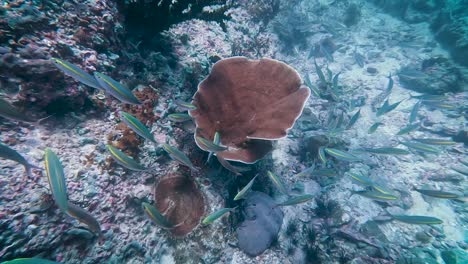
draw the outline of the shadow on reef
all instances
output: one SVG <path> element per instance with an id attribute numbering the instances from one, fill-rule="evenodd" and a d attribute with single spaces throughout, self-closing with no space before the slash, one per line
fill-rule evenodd
<path id="1" fill-rule="evenodd" d="M 133 1 L 117 0 L 118 6 L 125 19 L 125 24 L 127 28 L 128 36 L 136 42 L 149 49 L 160 48 L 164 48 L 158 44 L 157 38 L 160 32 L 167 29 L 172 25 L 183 21 L 195 18 L 206 20 L 219 22 L 223 28 L 225 28 L 223 20 L 228 19 L 224 12 L 229 8 L 226 0 L 196 0 L 162 1 L 156 0 L 152 1 L 142 0 Z"/>

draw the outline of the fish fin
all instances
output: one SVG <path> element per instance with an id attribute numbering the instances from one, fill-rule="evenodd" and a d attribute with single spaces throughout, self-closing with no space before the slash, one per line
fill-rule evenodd
<path id="1" fill-rule="evenodd" d="M 32 178 L 32 169 L 42 170 L 40 171 L 44 170 L 43 169 L 39 167 L 29 163 L 25 166 L 26 173 L 29 178 Z"/>

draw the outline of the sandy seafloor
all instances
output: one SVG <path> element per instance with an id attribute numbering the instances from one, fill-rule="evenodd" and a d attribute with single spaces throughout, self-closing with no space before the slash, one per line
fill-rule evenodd
<path id="1" fill-rule="evenodd" d="M 66 235 L 67 231 L 78 228 L 80 224 L 56 209 L 44 214 L 32 214 L 28 211 L 37 205 L 42 194 L 47 192 L 47 178 L 37 170 L 32 178 L 26 178 L 23 167 L 3 159 L 0 168 L 0 240 L 5 248 L 0 248 L 0 260 L 43 253 L 42 257 L 66 263 L 316 263 L 306 261 L 303 246 L 307 244 L 306 227 L 321 221 L 314 211 L 317 201 L 283 209 L 285 216 L 277 243 L 261 255 L 253 258 L 247 256 L 236 247 L 237 240 L 231 218 L 226 217 L 209 226 L 199 226 L 185 238 L 174 238 L 166 231 L 155 226 L 142 212 L 138 204 L 143 200 L 153 200 L 154 180 L 180 165 L 167 159 L 160 165 L 155 160 L 158 148 L 147 141 L 141 145 L 140 162 L 146 166 L 157 166 L 153 173 L 127 171 L 118 166 L 110 173 L 106 168 L 108 155 L 104 148 L 109 131 L 115 130 L 116 114 L 110 112 L 98 117 L 87 118 L 86 113 L 77 113 L 78 121 L 67 115 L 60 120 L 52 118 L 43 125 L 10 126 L 13 130 L 1 132 L 0 139 L 5 143 L 10 136 L 17 139 L 15 149 L 24 154 L 31 163 L 43 166 L 43 149 L 48 147 L 58 154 L 65 169 L 69 199 L 89 210 L 100 222 L 104 234 L 99 240 Z M 456 201 L 425 197 L 411 189 L 415 186 L 467 193 L 466 176 L 454 172 L 451 167 L 460 165 L 459 160 L 466 159 L 466 147 L 462 143 L 441 147 L 438 155 L 365 155 L 365 162 L 348 163 L 338 162 L 339 174 L 325 186 L 323 177 L 307 176 L 299 179 L 293 175 L 313 164 L 311 160 L 302 161 L 300 153 L 305 141 L 303 132 L 298 124 L 314 116 L 318 122 L 326 123 L 327 110 L 334 103 L 311 96 L 306 104 L 304 113 L 286 138 L 277 141 L 273 152 L 262 161 L 257 168 L 268 168 L 278 174 L 288 186 L 302 184 L 306 193 L 311 193 L 337 202 L 342 212 L 331 229 L 349 230 L 382 246 L 387 255 L 380 257 L 375 248 L 365 243 L 334 234 L 328 234 L 333 238 L 315 242 L 322 263 L 343 263 L 338 256 L 345 255 L 348 263 L 395 263 L 400 256 L 412 258 L 430 258 L 439 263 L 443 263 L 440 253 L 445 250 L 461 252 L 466 251 L 468 240 L 466 198 Z M 428 23 L 409 24 L 388 14 L 368 3 L 363 3 L 361 21 L 350 29 L 345 29 L 332 38 L 339 47 L 334 53 L 334 61 L 327 64 L 334 73 L 341 72 L 340 81 L 349 91 L 346 96 L 366 98 L 365 105 L 361 107 L 361 116 L 352 128 L 343 132 L 339 137 L 348 143 L 348 148 L 395 146 L 398 141 L 415 137 L 441 138 L 434 132 L 467 130 L 463 115 L 449 115 L 446 111 L 421 107 L 419 116 L 428 126 L 402 136 L 394 136 L 407 123 L 409 113 L 417 100 L 409 97 L 419 93 L 403 88 L 395 76 L 393 89 L 389 97 L 391 103 L 403 100 L 397 109 L 377 119 L 383 123 L 375 133 L 369 135 L 367 129 L 377 120 L 371 103 L 386 87 L 389 73 L 396 74 L 401 66 L 435 56 L 451 57 L 433 38 Z M 188 21 L 172 26 L 168 33 L 181 60 L 188 63 L 193 60 L 207 62 L 207 57 L 215 54 L 225 58 L 231 55 L 232 41 L 242 35 L 242 28 L 255 31 L 256 25 L 243 10 L 233 9 L 233 19 L 227 24 L 227 32 L 223 32 L 217 23 L 202 21 Z M 371 178 L 396 191 L 403 199 L 386 208 L 389 212 L 432 216 L 442 219 L 445 223 L 435 226 L 413 225 L 394 221 L 377 225 L 381 229 L 367 235 L 362 229 L 366 222 L 385 213 L 383 206 L 359 195 L 352 195 L 351 190 L 361 189 L 345 174 L 347 170 L 368 172 Z M 269 41 L 263 55 L 286 62 L 300 73 L 308 73 L 313 83 L 318 80 L 312 58 L 307 60 L 309 49 L 296 48 L 293 52 L 285 53 L 281 42 L 270 27 L 260 35 Z M 206 211 L 211 212 L 224 206 L 226 192 L 217 178 L 200 176 L 197 180 L 206 199 Z M 153 124 L 152 131 L 159 144 L 168 141 L 184 150 L 180 138 L 189 139 L 185 132 L 177 128 L 171 131 L 161 121 Z M 162 87 L 155 111 L 162 114 L 167 108 L 171 92 Z M 354 48 L 368 57 L 364 68 L 358 67 L 353 58 Z M 406 35 L 414 36 L 416 48 L 403 48 L 397 44 Z M 328 34 L 321 32 L 306 39 L 311 45 Z M 458 182 L 430 180 L 454 174 Z M 287 225 L 292 221 L 299 227 L 293 235 L 287 233 Z M 188 31 L 188 44 L 182 44 L 176 35 Z M 461 102 L 466 102 L 466 92 L 449 96 Z M 417 239 L 416 234 L 426 234 L 429 238 L 423 242 Z M 366 71 L 367 67 L 374 67 L 378 72 L 372 75 Z M 275 200 L 286 199 L 277 192 L 273 191 Z M 297 250 L 288 250 L 294 238 Z M 325 58 L 318 58 L 319 66 L 326 63 Z M 325 14 L 332 14 L 333 10 L 324 10 Z M 187 99 L 190 93 L 181 91 Z M 202 184 L 203 179 L 213 183 Z"/>

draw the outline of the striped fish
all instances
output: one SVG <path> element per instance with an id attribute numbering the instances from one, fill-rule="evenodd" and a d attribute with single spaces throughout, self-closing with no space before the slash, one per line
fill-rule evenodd
<path id="1" fill-rule="evenodd" d="M 152 141 L 150 142 L 156 143 L 154 137 L 146 126 L 145 126 L 136 118 L 127 112 L 121 111 L 119 113 L 120 116 L 122 121 L 136 133 L 146 139 Z"/>
<path id="2" fill-rule="evenodd" d="M 233 165 L 223 158 L 221 156 L 217 155 L 217 159 L 222 166 L 229 171 L 233 172 L 235 175 L 240 176 L 241 174 L 241 173 L 238 169 L 238 167 L 233 166 Z"/>
<path id="3" fill-rule="evenodd" d="M 17 121 L 19 121 L 27 123 L 34 123 L 38 121 L 36 120 L 25 114 L 24 114 L 12 105 L 6 101 L 0 98 L 0 116 L 10 120 Z"/>
<path id="4" fill-rule="evenodd" d="M 236 208 L 236 207 L 232 208 L 222 208 L 212 213 L 203 219 L 202 222 L 205 225 L 210 224 L 216 220 L 220 218 L 227 213 L 230 212 Z"/>
<path id="5" fill-rule="evenodd" d="M 286 188 L 285 186 L 277 175 L 273 174 L 271 171 L 267 171 L 267 174 L 277 188 L 280 192 L 286 195 L 289 195 L 289 193 Z"/>
<path id="6" fill-rule="evenodd" d="M 310 194 L 302 194 L 304 195 L 300 195 L 292 197 L 285 201 L 281 203 L 277 204 L 277 206 L 287 206 L 294 205 L 306 202 L 312 199 L 313 199 L 314 196 Z"/>
<path id="7" fill-rule="evenodd" d="M 162 144 L 163 149 L 168 153 L 171 158 L 188 167 L 193 170 L 197 170 L 196 169 L 190 160 L 185 154 L 174 147 L 171 146 L 167 144 Z"/>
<path id="8" fill-rule="evenodd" d="M 44 259 L 40 258 L 18 258 L 8 261 L 2 262 L 2 264 L 61 264 L 61 263 Z"/>
<path id="9" fill-rule="evenodd" d="M 417 142 L 399 142 L 402 144 L 408 147 L 417 151 L 428 153 L 432 153 L 435 154 L 439 153 L 439 150 L 429 145 Z"/>
<path id="10" fill-rule="evenodd" d="M 356 122 L 360 116 L 361 109 L 359 109 L 350 119 L 350 120 L 346 128 L 348 129 L 352 127 Z"/>
<path id="11" fill-rule="evenodd" d="M 59 58 L 51 58 L 52 63 L 59 69 L 69 76 L 82 83 L 97 89 L 103 89 L 93 76 L 87 73 L 78 67 L 66 61 L 58 59 Z"/>
<path id="12" fill-rule="evenodd" d="M 202 147 L 202 149 L 211 152 L 221 152 L 227 150 L 227 147 L 221 146 L 210 141 L 204 138 L 196 136 L 195 138 L 198 145 Z"/>
<path id="13" fill-rule="evenodd" d="M 156 224 L 161 227 L 166 229 L 170 229 L 174 227 L 174 225 L 169 222 L 155 207 L 145 202 L 143 202 L 142 205 L 144 211 L 151 220 Z"/>
<path id="14" fill-rule="evenodd" d="M 242 188 L 242 190 L 238 192 L 236 196 L 235 196 L 233 200 L 236 201 L 242 199 L 245 195 L 251 188 L 254 182 L 258 175 L 258 173 L 247 185 Z"/>
<path id="15" fill-rule="evenodd" d="M 451 140 L 440 139 L 430 138 L 420 138 L 418 139 L 412 139 L 414 140 L 424 144 L 433 145 L 453 145 L 457 143 Z"/>
<path id="16" fill-rule="evenodd" d="M 58 158 L 54 152 L 48 148 L 45 149 L 44 159 L 45 163 L 46 175 L 48 177 L 48 181 L 55 201 L 58 207 L 65 213 L 67 212 L 68 208 L 68 204 L 66 184 L 63 168 Z"/>
<path id="17" fill-rule="evenodd" d="M 371 134 L 375 132 L 379 126 L 383 124 L 382 122 L 377 122 L 372 125 L 371 126 L 368 130 L 368 134 Z"/>
<path id="18" fill-rule="evenodd" d="M 125 87 L 121 84 L 110 77 L 95 71 L 94 76 L 95 78 L 99 84 L 105 91 L 113 96 L 122 102 L 130 104 L 140 105 L 141 103 L 133 94 L 131 90 Z"/>
<path id="19" fill-rule="evenodd" d="M 192 119 L 191 116 L 185 113 L 172 113 L 174 114 L 169 114 L 168 117 L 169 120 L 175 122 L 179 122 L 179 123 L 188 121 Z"/>
<path id="20" fill-rule="evenodd" d="M 357 194 L 374 200 L 383 201 L 389 201 L 396 200 L 398 197 L 395 196 L 390 194 L 385 194 L 380 192 L 374 191 L 353 191 L 354 194 Z"/>
<path id="21" fill-rule="evenodd" d="M 420 189 L 414 188 L 414 190 L 424 195 L 425 195 L 438 198 L 447 199 L 455 199 L 460 197 L 460 195 L 455 193 L 448 192 L 437 190 L 424 189 Z"/>
<path id="22" fill-rule="evenodd" d="M 345 161 L 352 162 L 361 160 L 360 158 L 351 154 L 347 152 L 342 151 L 337 149 L 331 148 L 325 148 L 325 152 L 330 155 L 336 158 L 336 159 Z"/>
<path id="23" fill-rule="evenodd" d="M 431 225 L 438 224 L 442 224 L 443 222 L 442 220 L 434 217 L 423 216 L 411 215 L 391 215 L 392 218 L 398 221 L 411 224 L 424 224 Z"/>
<path id="24" fill-rule="evenodd" d="M 215 144 L 219 145 L 220 143 L 220 133 L 216 131 L 214 135 L 213 142 Z M 208 164 L 214 152 L 209 152 L 209 154 L 207 160 L 205 164 Z"/>
<path id="25" fill-rule="evenodd" d="M 107 150 L 108 150 L 111 155 L 112 158 L 119 164 L 131 170 L 138 171 L 142 171 L 149 170 L 143 166 L 135 161 L 135 160 L 128 156 L 124 153 L 116 148 L 110 145 L 106 145 Z"/>
<path id="26" fill-rule="evenodd" d="M 194 110 L 197 108 L 194 105 L 188 102 L 180 101 L 181 100 L 176 100 L 174 101 L 177 106 L 178 107 L 183 110 L 185 111 L 189 111 Z"/>
<path id="27" fill-rule="evenodd" d="M 361 174 L 354 173 L 348 172 L 348 173 L 351 177 L 352 180 L 357 183 L 363 186 L 368 187 L 373 185 L 373 181 L 369 178 Z"/>
<path id="28" fill-rule="evenodd" d="M 86 224 L 90 230 L 96 234 L 100 234 L 101 230 L 100 226 L 97 220 L 90 213 L 78 206 L 68 201 L 68 205 L 67 214 L 74 218 L 80 222 Z"/>
<path id="29" fill-rule="evenodd" d="M 31 173 L 31 169 L 33 168 L 37 169 L 41 169 L 40 168 L 36 166 L 31 164 L 20 154 L 16 151 L 7 146 L 0 143 L 0 157 L 6 159 L 12 160 L 24 166 L 26 173 L 29 177 L 32 177 Z"/>

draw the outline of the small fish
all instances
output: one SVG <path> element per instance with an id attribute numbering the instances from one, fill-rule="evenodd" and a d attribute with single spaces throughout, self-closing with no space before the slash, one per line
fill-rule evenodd
<path id="1" fill-rule="evenodd" d="M 62 211 L 66 213 L 68 209 L 68 202 L 67 195 L 66 182 L 62 165 L 61 165 L 60 161 L 54 152 L 47 147 L 44 152 L 44 160 L 46 172 L 46 175 L 48 179 L 49 185 L 53 195 L 55 201 L 57 205 Z"/>
<path id="2" fill-rule="evenodd" d="M 455 193 L 448 192 L 437 190 L 424 189 L 420 189 L 414 188 L 414 190 L 422 194 L 433 197 L 445 199 L 455 199 L 460 197 L 460 195 Z"/>
<path id="3" fill-rule="evenodd" d="M 362 160 L 360 158 L 347 152 L 342 151 L 337 149 L 329 148 L 325 148 L 325 152 L 330 155 L 334 157 L 339 160 L 351 162 L 358 161 Z"/>
<path id="4" fill-rule="evenodd" d="M 202 220 L 202 224 L 206 225 L 210 224 L 216 220 L 220 218 L 227 213 L 230 212 L 236 208 L 236 207 L 232 208 L 222 208 L 212 213 L 207 216 Z"/>
<path id="5" fill-rule="evenodd" d="M 378 117 L 391 111 L 395 109 L 402 101 L 400 101 L 390 105 L 387 98 L 387 100 L 383 103 L 385 104 L 380 108 L 378 110 L 376 114 L 377 118 Z"/>
<path id="6" fill-rule="evenodd" d="M 161 227 L 166 229 L 170 229 L 174 227 L 174 225 L 169 222 L 156 208 L 148 203 L 144 202 L 143 201 L 142 206 L 144 211 L 151 220 L 156 224 Z"/>
<path id="7" fill-rule="evenodd" d="M 80 222 L 86 224 L 89 228 L 90 230 L 96 234 L 98 234 L 102 231 L 99 224 L 95 217 L 92 216 L 89 212 L 74 204 L 68 201 L 68 205 L 67 214 L 74 218 Z"/>
<path id="8" fill-rule="evenodd" d="M 5 159 L 12 160 L 24 166 L 27 176 L 32 178 L 31 171 L 32 168 L 36 169 L 40 169 L 40 168 L 36 166 L 31 164 L 21 155 L 16 151 L 7 146 L 0 143 L 0 157 Z"/>
<path id="9" fill-rule="evenodd" d="M 193 170 L 196 170 L 189 158 L 182 152 L 175 148 L 167 144 L 162 144 L 163 149 L 168 153 L 171 158 L 177 161 Z"/>
<path id="10" fill-rule="evenodd" d="M 365 187 L 369 187 L 373 185 L 374 184 L 373 181 L 369 178 L 361 174 L 352 173 L 348 172 L 348 173 L 351 177 L 352 180 L 357 183 Z"/>
<path id="11" fill-rule="evenodd" d="M 333 89 L 337 90 L 339 88 L 338 83 L 338 81 L 339 75 L 342 73 L 340 72 L 334 76 L 332 81 L 332 85 Z"/>
<path id="12" fill-rule="evenodd" d="M 452 166 L 451 169 L 457 172 L 466 176 L 468 176 L 468 168 L 459 166 Z"/>
<path id="13" fill-rule="evenodd" d="M 363 55 L 359 53 L 355 50 L 354 53 L 354 57 L 355 61 L 359 66 L 359 67 L 363 68 L 365 64 L 365 57 Z"/>
<path id="14" fill-rule="evenodd" d="M 196 139 L 197 144 L 203 148 L 201 149 L 211 152 L 221 152 L 227 150 L 227 147 L 221 146 L 210 141 L 204 138 L 200 137 L 197 136 Z"/>
<path id="15" fill-rule="evenodd" d="M 383 201 L 390 201 L 398 199 L 399 198 L 395 196 L 390 194 L 385 194 L 380 192 L 374 191 L 353 191 L 354 194 L 357 194 L 374 200 Z"/>
<path id="16" fill-rule="evenodd" d="M 326 177 L 332 177 L 337 175 L 336 171 L 332 169 L 322 168 L 323 169 L 318 169 L 311 172 L 311 173 L 313 176 Z"/>
<path id="17" fill-rule="evenodd" d="M 417 116 L 419 109 L 421 105 L 421 101 L 418 101 L 413 107 L 411 113 L 410 112 L 409 122 L 410 124 L 416 121 Z"/>
<path id="18" fill-rule="evenodd" d="M 213 143 L 217 145 L 221 144 L 220 143 L 220 133 L 216 131 L 213 137 Z M 209 154 L 207 160 L 205 164 L 208 164 L 214 152 L 209 152 Z"/>
<path id="19" fill-rule="evenodd" d="M 57 262 L 39 258 L 18 258 L 8 261 L 2 262 L 2 264 L 62 264 L 59 262 Z"/>
<path id="20" fill-rule="evenodd" d="M 133 95 L 132 91 L 118 82 L 114 80 L 110 77 L 95 71 L 94 76 L 96 80 L 97 80 L 99 84 L 105 91 L 113 96 L 122 102 L 130 104 L 140 105 L 142 103 Z"/>
<path id="21" fill-rule="evenodd" d="M 314 63 L 317 75 L 318 75 L 320 82 L 324 85 L 328 84 L 327 83 L 325 76 L 322 71 L 320 67 L 318 65 L 315 58 L 314 59 Z"/>
<path id="22" fill-rule="evenodd" d="M 368 134 L 371 134 L 375 132 L 379 126 L 383 124 L 382 122 L 377 122 L 373 124 L 368 130 Z"/>
<path id="23" fill-rule="evenodd" d="M 305 194 L 301 195 L 292 197 L 285 201 L 281 203 L 277 204 L 277 206 L 287 206 L 294 205 L 306 202 L 312 199 L 313 199 L 314 196 L 310 194 Z"/>
<path id="24" fill-rule="evenodd" d="M 55 66 L 69 76 L 82 83 L 97 89 L 104 89 L 101 86 L 93 76 L 84 71 L 78 67 L 66 61 L 58 59 L 59 58 L 51 58 L 50 60 L 52 61 Z"/>
<path id="25" fill-rule="evenodd" d="M 451 140 L 440 139 L 428 138 L 420 138 L 418 139 L 412 139 L 414 140 L 424 144 L 435 145 L 453 145 L 457 143 Z"/>
<path id="26" fill-rule="evenodd" d="M 359 109 L 350 119 L 350 120 L 347 126 L 347 129 L 351 128 L 356 122 L 358 119 L 359 118 L 361 109 Z"/>
<path id="27" fill-rule="evenodd" d="M 429 101 L 423 100 L 422 103 L 427 106 L 434 107 L 432 108 L 437 108 L 449 110 L 453 110 L 459 107 L 458 106 L 458 105 L 444 101 L 443 102 L 433 101 Z"/>
<path id="28" fill-rule="evenodd" d="M 418 142 L 399 142 L 409 148 L 422 152 L 435 154 L 439 153 L 439 150 L 429 145 Z"/>
<path id="29" fill-rule="evenodd" d="M 135 161 L 135 160 L 128 156 L 124 153 L 116 148 L 110 145 L 106 145 L 106 147 L 109 152 L 114 160 L 121 165 L 131 170 L 140 171 L 142 171 L 149 170 L 143 166 Z"/>
<path id="30" fill-rule="evenodd" d="M 235 196 L 233 200 L 236 201 L 242 199 L 245 195 L 251 188 L 253 184 L 255 179 L 257 178 L 258 174 L 243 188 L 242 189 L 242 190 L 238 192 L 236 196 Z"/>
<path id="31" fill-rule="evenodd" d="M 400 129 L 398 133 L 396 134 L 399 135 L 403 135 L 415 130 L 420 127 L 420 123 L 412 123 L 414 124 L 410 124 Z"/>
<path id="32" fill-rule="evenodd" d="M 310 88 L 313 95 L 314 95 L 318 98 L 321 98 L 319 89 L 315 86 L 312 83 L 310 79 L 309 74 L 305 74 L 304 81 L 306 86 Z"/>
<path id="33" fill-rule="evenodd" d="M 180 101 L 181 100 L 176 100 L 174 101 L 177 106 L 178 107 L 182 110 L 187 111 L 195 110 L 197 108 L 194 105 L 188 102 Z"/>
<path id="34" fill-rule="evenodd" d="M 373 183 L 371 187 L 374 191 L 384 194 L 389 195 L 394 195 L 392 191 L 385 187 L 381 185 L 374 183 Z"/>
<path id="35" fill-rule="evenodd" d="M 175 114 L 170 114 L 168 115 L 168 119 L 171 121 L 180 123 L 188 121 L 192 119 L 191 116 L 185 113 L 173 113 Z"/>
<path id="36" fill-rule="evenodd" d="M 331 83 L 333 77 L 333 73 L 332 72 L 328 67 L 328 65 L 326 69 L 327 75 L 327 83 Z"/>
<path id="37" fill-rule="evenodd" d="M 438 218 L 425 216 L 407 215 L 391 215 L 392 218 L 398 221 L 411 224 L 425 224 L 430 225 L 437 224 L 441 224 L 444 222 Z"/>
<path id="38" fill-rule="evenodd" d="M 0 116 L 13 121 L 19 121 L 27 123 L 34 123 L 38 121 L 34 119 L 27 115 L 22 113 L 16 108 L 12 105 L 6 101 L 0 98 Z"/>
<path id="39" fill-rule="evenodd" d="M 383 147 L 381 148 L 363 148 L 364 151 L 375 154 L 381 154 L 398 155 L 406 155 L 411 153 L 404 149 L 389 147 Z"/>
<path id="40" fill-rule="evenodd" d="M 325 150 L 324 152 L 325 147 L 321 146 L 318 150 L 318 154 L 319 158 L 324 165 L 325 163 L 326 165 L 327 161 L 325 154 Z"/>
<path id="41" fill-rule="evenodd" d="M 153 143 L 157 143 L 156 142 L 153 136 L 146 126 L 145 126 L 136 118 L 127 112 L 121 111 L 119 113 L 120 116 L 122 121 L 129 127 L 139 135 L 146 139 L 152 141 Z"/>
<path id="42" fill-rule="evenodd" d="M 307 168 L 299 173 L 294 176 L 296 177 L 303 177 L 307 175 L 311 175 L 315 168 L 315 165 L 312 166 L 308 168 Z"/>
<path id="43" fill-rule="evenodd" d="M 286 195 L 289 195 L 289 193 L 286 188 L 285 186 L 277 175 L 273 174 L 271 171 L 267 171 L 267 174 L 277 188 L 280 192 Z"/>
<path id="44" fill-rule="evenodd" d="M 229 171 L 234 173 L 235 175 L 240 176 L 241 174 L 237 167 L 236 167 L 231 164 L 226 160 L 218 155 L 217 154 L 217 159 L 222 166 Z"/>
<path id="45" fill-rule="evenodd" d="M 387 92 L 390 92 L 392 90 L 394 82 L 392 78 L 391 72 L 387 78 L 389 79 L 386 89 Z"/>
<path id="46" fill-rule="evenodd" d="M 422 95 L 416 96 L 410 95 L 410 98 L 423 100 L 428 101 L 445 101 L 449 98 L 447 96 L 443 95 L 434 95 L 424 94 Z"/>

